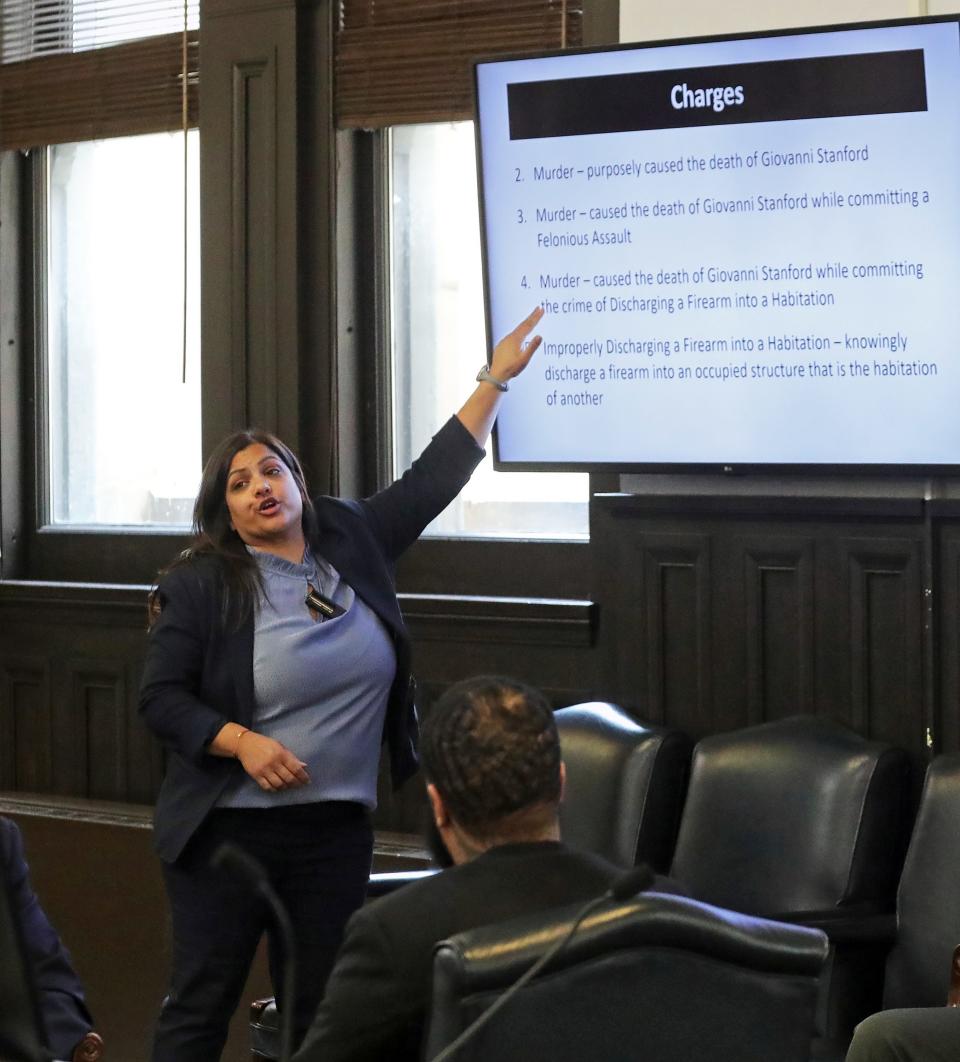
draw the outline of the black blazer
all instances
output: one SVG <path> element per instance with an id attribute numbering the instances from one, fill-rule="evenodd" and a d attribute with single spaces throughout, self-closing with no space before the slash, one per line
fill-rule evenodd
<path id="1" fill-rule="evenodd" d="M 162 577 L 157 588 L 162 611 L 150 633 L 140 694 L 140 710 L 147 723 L 168 749 L 167 769 L 155 810 L 155 844 L 162 859 L 173 863 L 241 766 L 236 760 L 207 755 L 206 747 L 226 721 L 252 726 L 254 709 L 253 658 L 254 619 L 251 615 L 240 628 L 226 626 L 221 617 L 222 581 L 220 565 L 215 557 L 203 556 L 174 568 Z M 393 638 L 398 665 L 389 697 L 384 736 L 389 746 L 393 783 L 398 786 L 416 770 L 417 721 L 412 689 L 410 640 L 396 598 L 393 564 L 425 527 L 457 495 L 484 453 L 458 419 L 452 417 L 405 474 L 388 488 L 361 502 L 322 497 L 315 501 L 320 533 L 310 549 L 330 562 L 380 619 Z"/>
<path id="2" fill-rule="evenodd" d="M 83 989 L 67 952 L 41 906 L 31 886 L 19 828 L 12 820 L 0 817 L 0 871 L 11 893 L 13 911 L 19 922 L 35 982 L 40 1010 L 48 1045 L 56 1058 L 70 1058 L 77 1045 L 92 1027 L 92 1020 L 86 1006 Z"/>
<path id="3" fill-rule="evenodd" d="M 351 918 L 320 1008 L 294 1062 L 415 1062 L 420 1056 L 422 1032 L 431 989 L 433 947 L 439 941 L 461 931 L 600 896 L 622 871 L 598 856 L 572 850 L 557 842 L 500 845 L 471 861 L 406 886 L 360 909 Z"/>

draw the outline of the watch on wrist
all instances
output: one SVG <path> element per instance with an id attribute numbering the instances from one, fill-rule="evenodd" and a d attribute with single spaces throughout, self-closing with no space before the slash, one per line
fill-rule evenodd
<path id="1" fill-rule="evenodd" d="M 493 376 L 486 365 L 484 364 L 476 375 L 476 382 L 486 382 L 491 384 L 502 392 L 507 392 L 509 388 L 507 382 L 499 379 Z"/>

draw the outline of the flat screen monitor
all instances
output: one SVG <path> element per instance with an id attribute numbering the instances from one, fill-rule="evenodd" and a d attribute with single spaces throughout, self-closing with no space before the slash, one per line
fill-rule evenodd
<path id="1" fill-rule="evenodd" d="M 539 303 L 547 309 L 539 329 L 544 343 L 526 372 L 514 380 L 497 422 L 494 458 L 499 469 L 666 471 L 960 471 L 960 25 L 950 17 L 617 47 L 480 61 L 474 67 L 487 329 L 495 341 Z"/>

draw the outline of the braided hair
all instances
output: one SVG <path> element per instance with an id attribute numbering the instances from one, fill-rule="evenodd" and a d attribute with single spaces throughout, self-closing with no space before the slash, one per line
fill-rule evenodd
<path id="1" fill-rule="evenodd" d="M 515 680 L 498 676 L 479 676 L 453 685 L 436 702 L 424 720 L 420 748 L 423 769 L 428 781 L 435 785 L 453 818 L 478 838 L 510 835 L 513 822 L 525 821 L 529 811 L 554 813 L 561 797 L 560 744 L 552 710 L 541 692 Z"/>

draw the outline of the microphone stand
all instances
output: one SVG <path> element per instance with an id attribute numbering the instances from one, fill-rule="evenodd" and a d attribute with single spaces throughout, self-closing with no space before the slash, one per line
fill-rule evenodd
<path id="1" fill-rule="evenodd" d="M 282 988 L 282 997 L 285 1001 L 283 1008 L 278 1008 L 280 1019 L 280 1062 L 289 1062 L 292 1053 L 295 979 L 295 939 L 290 918 L 283 904 L 270 884 L 265 870 L 257 860 L 231 842 L 223 842 L 211 858 L 211 867 L 236 870 L 251 884 L 268 905 L 276 922 L 284 954 Z"/>

